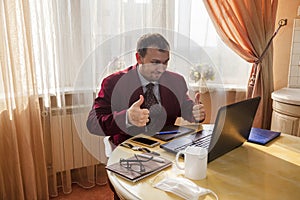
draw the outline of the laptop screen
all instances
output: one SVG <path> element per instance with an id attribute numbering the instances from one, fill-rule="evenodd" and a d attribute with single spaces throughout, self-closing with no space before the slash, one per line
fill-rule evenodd
<path id="1" fill-rule="evenodd" d="M 218 112 L 211 140 L 209 147 L 209 151 L 208 160 L 213 160 L 218 157 L 226 153 L 243 144 L 247 140 L 250 133 L 255 115 L 260 101 L 260 97 L 256 97 L 222 107 L 218 111 Z"/>

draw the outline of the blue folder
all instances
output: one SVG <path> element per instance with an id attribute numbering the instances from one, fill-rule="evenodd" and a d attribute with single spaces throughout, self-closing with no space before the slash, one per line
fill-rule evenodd
<path id="1" fill-rule="evenodd" d="M 279 136 L 280 136 L 281 132 L 273 131 L 265 129 L 256 128 L 252 127 L 251 130 L 250 134 L 248 138 L 249 143 L 250 142 L 259 144 L 264 145 L 271 141 Z"/>

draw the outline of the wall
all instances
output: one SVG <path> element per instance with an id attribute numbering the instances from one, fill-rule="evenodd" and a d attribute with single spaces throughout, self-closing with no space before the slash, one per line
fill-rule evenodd
<path id="1" fill-rule="evenodd" d="M 287 26 L 281 28 L 279 32 L 275 38 L 273 42 L 274 48 L 274 58 L 273 62 L 274 76 L 274 91 L 284 87 L 288 87 L 289 66 L 290 62 L 291 44 L 292 40 L 293 22 L 297 15 L 298 6 L 300 5 L 300 0 L 278 0 L 278 6 L 276 23 L 283 18 L 287 18 L 288 22 Z M 276 24 L 276 28 L 278 27 Z"/>
<path id="2" fill-rule="evenodd" d="M 294 88 L 300 88 L 300 18 L 298 18 L 294 20 L 294 24 L 293 35 L 292 43 L 291 56 L 289 69 L 289 73 L 288 86 Z"/>

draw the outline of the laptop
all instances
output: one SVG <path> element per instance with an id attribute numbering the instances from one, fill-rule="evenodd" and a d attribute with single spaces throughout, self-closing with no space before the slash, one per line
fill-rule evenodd
<path id="1" fill-rule="evenodd" d="M 164 144 L 160 145 L 161 148 L 173 153 L 176 153 L 184 149 L 189 146 L 201 146 L 208 149 L 208 163 L 215 159 L 238 147 L 244 143 L 248 139 L 255 115 L 261 98 L 259 97 L 255 97 L 232 104 L 220 107 L 218 111 L 216 119 L 214 125 L 203 126 L 203 130 L 195 133 L 178 138 Z"/>

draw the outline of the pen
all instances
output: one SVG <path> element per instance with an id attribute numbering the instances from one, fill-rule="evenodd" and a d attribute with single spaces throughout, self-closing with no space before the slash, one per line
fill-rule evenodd
<path id="1" fill-rule="evenodd" d="M 180 132 L 177 130 L 174 130 L 170 131 L 162 131 L 158 132 L 159 135 L 168 134 L 174 134 Z"/>
<path id="2" fill-rule="evenodd" d="M 164 163 L 165 162 L 164 159 L 157 157 L 152 156 L 145 154 L 137 154 L 137 156 L 144 158 L 150 159 L 151 157 L 152 159 L 152 160 L 157 162 Z"/>

